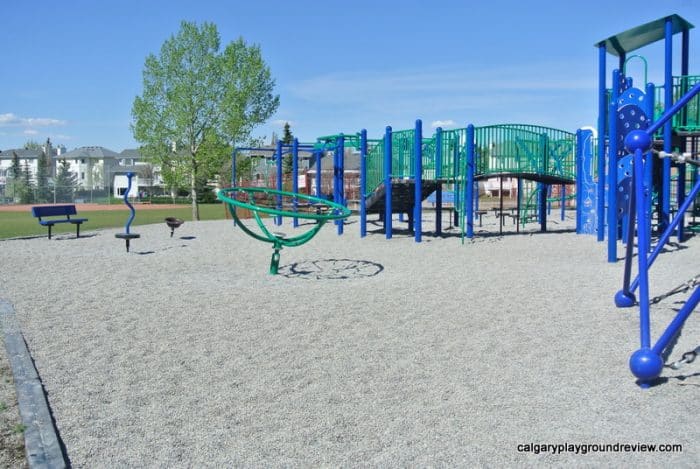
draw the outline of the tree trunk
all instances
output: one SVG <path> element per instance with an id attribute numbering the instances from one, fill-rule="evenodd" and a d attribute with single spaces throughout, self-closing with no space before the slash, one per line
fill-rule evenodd
<path id="1" fill-rule="evenodd" d="M 196 179 L 197 179 L 197 165 L 193 155 L 192 160 L 191 188 L 192 210 L 192 221 L 198 221 L 200 220 L 198 203 L 197 202 Z"/>

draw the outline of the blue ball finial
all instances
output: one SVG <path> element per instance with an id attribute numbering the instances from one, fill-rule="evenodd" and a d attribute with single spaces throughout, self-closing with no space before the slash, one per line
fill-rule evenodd
<path id="1" fill-rule="evenodd" d="M 647 151 L 651 148 L 652 142 L 651 137 L 643 130 L 633 130 L 627 134 L 624 140 L 624 145 L 628 152 L 633 153 L 639 148 L 643 153 Z"/>
<path id="2" fill-rule="evenodd" d="M 631 307 L 635 305 L 636 299 L 634 295 L 630 292 L 626 292 L 623 290 L 619 290 L 616 294 L 614 298 L 615 303 L 617 307 L 622 308 Z"/>
<path id="3" fill-rule="evenodd" d="M 629 365 L 632 372 L 640 381 L 649 381 L 658 377 L 661 373 L 663 369 L 663 359 L 649 348 L 641 348 L 633 353 L 629 361 Z"/>

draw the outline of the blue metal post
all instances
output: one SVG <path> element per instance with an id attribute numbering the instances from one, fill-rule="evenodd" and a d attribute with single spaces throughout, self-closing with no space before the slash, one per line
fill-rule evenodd
<path id="1" fill-rule="evenodd" d="M 386 239 L 391 239 L 392 235 L 392 188 L 391 184 L 392 174 L 392 130 L 391 126 L 387 126 L 385 131 L 384 146 L 384 174 L 385 196 L 385 214 L 384 219 L 385 235 Z"/>
<path id="2" fill-rule="evenodd" d="M 612 97 L 608 113 L 609 134 L 607 180 L 608 185 L 607 198 L 608 248 L 608 262 L 617 262 L 617 256 L 618 224 L 617 207 L 617 199 L 616 195 L 617 187 L 617 172 L 616 168 L 618 147 L 617 114 L 617 102 L 619 95 L 619 84 L 620 74 L 619 70 L 615 70 L 613 73 Z M 605 180 L 599 178 L 599 184 Z M 603 138 L 599 134 L 599 139 Z"/>
<path id="3" fill-rule="evenodd" d="M 583 177 L 583 138 L 581 129 L 578 129 L 576 133 L 575 157 L 576 193 L 576 233 L 581 234 L 583 225 L 582 221 L 583 215 L 583 183 L 582 185 Z"/>
<path id="4" fill-rule="evenodd" d="M 562 183 L 561 188 L 561 221 L 565 221 L 566 191 L 566 185 Z"/>
<path id="5" fill-rule="evenodd" d="M 474 143 L 475 131 L 474 126 L 470 124 L 467 127 L 467 161 L 466 174 L 467 178 L 465 186 L 465 194 L 463 207 L 466 211 L 466 234 L 469 239 L 473 238 L 474 234 L 474 218 L 473 207 L 475 172 L 475 141 Z M 455 167 L 455 172 L 457 172 L 457 167 Z"/>
<path id="6" fill-rule="evenodd" d="M 651 266 L 664 247 L 671 236 L 677 225 L 680 221 L 680 218 L 675 218 L 666 229 L 659 238 L 654 249 L 649 256 L 648 266 Z M 679 209 L 679 213 L 685 213 L 689 208 L 696 197 L 700 196 L 700 180 L 698 180 L 690 192 L 688 196 Z M 630 289 L 632 292 L 636 289 L 639 282 L 639 276 L 632 282 Z"/>
<path id="7" fill-rule="evenodd" d="M 366 129 L 362 129 L 360 133 L 360 185 L 359 189 L 360 205 L 360 233 L 361 237 L 366 237 L 366 225 L 367 221 L 366 212 L 366 176 L 367 171 L 366 167 L 367 149 L 367 133 Z"/>
<path id="8" fill-rule="evenodd" d="M 436 235 L 441 235 L 442 215 L 442 153 L 442 128 L 438 127 L 436 130 L 435 139 L 435 177 L 437 182 L 436 197 L 436 207 L 435 211 L 436 221 Z"/>
<path id="9" fill-rule="evenodd" d="M 682 77 L 687 77 L 689 72 L 689 31 L 685 29 L 682 33 L 681 66 L 681 75 Z M 685 194 L 686 165 L 680 165 L 678 168 L 678 197 L 677 202 L 679 206 L 684 202 Z M 678 228 L 678 239 L 681 243 L 685 238 L 684 217 L 680 212 L 678 212 L 681 218 Z M 687 113 L 684 112 L 682 125 L 687 125 Z M 681 92 L 686 94 L 687 90 L 686 87 L 682 87 Z M 686 79 L 682 78 L 682 83 L 687 83 Z M 686 150 L 684 149 L 680 149 L 681 152 Z"/>
<path id="10" fill-rule="evenodd" d="M 666 347 L 677 334 L 678 330 L 682 327 L 685 321 L 694 310 L 700 301 L 700 286 L 697 286 L 689 298 L 678 312 L 676 316 L 672 321 L 654 346 L 652 351 L 660 356 Z"/>
<path id="11" fill-rule="evenodd" d="M 640 330 L 641 348 L 650 348 L 650 329 L 649 298 L 648 271 L 647 254 L 649 250 L 649 231 L 645 223 L 639 223 L 637 231 L 638 245 L 638 264 L 639 280 Z M 641 149 L 636 149 L 634 156 L 634 176 L 636 181 L 635 188 L 636 207 L 638 220 L 645 220 L 646 197 L 644 188 L 642 183 L 644 175 L 643 168 L 643 154 Z"/>
<path id="12" fill-rule="evenodd" d="M 321 187 L 322 177 L 322 164 L 321 162 L 323 150 L 319 150 L 315 152 L 315 164 L 316 170 L 315 175 L 316 197 L 323 198 L 323 195 Z"/>
<path id="13" fill-rule="evenodd" d="M 414 232 L 414 238 L 415 242 L 420 243 L 422 239 L 422 122 L 419 118 L 415 123 L 414 146 L 414 208 L 413 212 Z"/>
<path id="14" fill-rule="evenodd" d="M 459 165 L 459 161 L 458 156 L 459 150 L 457 146 L 453 144 L 452 157 L 452 166 L 454 169 L 455 174 L 454 177 L 454 193 L 455 201 L 457 201 L 462 198 L 458 196 L 462 191 L 459 179 L 457 176 Z M 459 220 L 458 211 L 462 209 L 462 213 L 466 213 L 464 207 L 460 207 L 457 203 L 455 203 L 454 218 L 453 222 L 456 227 L 462 226 L 462 222 Z"/>
<path id="15" fill-rule="evenodd" d="M 282 141 L 278 140 L 277 142 L 275 155 L 276 159 L 276 168 L 277 190 L 281 191 L 283 187 L 282 180 Z M 282 210 L 282 197 L 278 195 L 277 198 L 277 210 Z M 275 224 L 278 226 L 282 224 L 282 216 L 275 216 Z"/>
<path id="16" fill-rule="evenodd" d="M 547 194 L 550 186 L 546 184 L 542 183 L 538 183 L 541 189 L 540 192 L 539 206 L 540 226 L 540 231 L 544 232 L 546 231 L 547 213 Z"/>
<path id="17" fill-rule="evenodd" d="M 235 146 L 232 152 L 232 162 L 231 164 L 232 168 L 231 183 L 231 187 L 236 187 L 236 154 L 237 152 Z M 229 207 L 233 210 L 235 211 L 235 207 L 232 203 Z M 236 225 L 235 217 L 232 221 L 234 226 L 236 226 Z"/>
<path id="18" fill-rule="evenodd" d="M 651 83 L 648 83 L 645 90 L 647 106 L 645 110 L 650 122 L 653 122 L 654 117 L 655 95 L 655 85 Z M 646 164 L 645 167 L 644 183 L 647 190 L 651 190 L 653 182 L 653 164 Z M 646 223 L 651 224 L 651 205 L 645 208 L 647 215 L 645 219 Z M 646 156 L 648 162 L 653 161 L 651 150 L 649 150 Z M 647 201 L 651 204 L 651 198 Z"/>
<path id="19" fill-rule="evenodd" d="M 668 111 L 671 107 L 673 103 L 672 54 L 672 22 L 670 18 L 667 18 L 665 24 L 665 55 L 664 78 L 665 82 L 664 95 L 664 110 Z M 661 213 L 660 225 L 662 232 L 668 224 L 670 220 L 670 184 L 671 162 L 667 157 L 662 163 L 662 174 Z M 666 152 L 671 152 L 672 148 L 672 122 L 670 119 L 665 123 L 663 134 L 664 138 L 663 149 Z"/>
<path id="20" fill-rule="evenodd" d="M 606 121 L 607 100 L 606 87 L 606 48 L 603 43 L 599 47 L 598 110 L 598 174 L 597 197 L 597 241 L 603 241 L 605 230 L 605 184 L 606 180 L 605 151 Z"/>
<path id="21" fill-rule="evenodd" d="M 292 145 L 292 192 L 298 193 L 299 189 L 298 182 L 298 139 L 294 138 Z M 296 197 L 293 200 L 293 211 L 297 213 L 298 207 L 298 201 Z M 299 226 L 299 222 L 297 217 L 293 217 L 293 227 L 295 228 Z"/>
<path id="22" fill-rule="evenodd" d="M 344 194 L 344 135 L 341 133 L 337 140 L 336 153 L 337 156 L 336 161 L 337 165 L 334 171 L 335 177 L 335 202 L 342 205 L 346 205 Z M 340 219 L 336 221 L 338 235 L 342 235 L 344 227 L 344 219 Z"/>

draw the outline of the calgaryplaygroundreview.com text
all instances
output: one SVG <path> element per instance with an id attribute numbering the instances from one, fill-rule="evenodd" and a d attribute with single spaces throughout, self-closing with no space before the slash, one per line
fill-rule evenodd
<path id="1" fill-rule="evenodd" d="M 646 443 L 625 443 L 603 444 L 585 444 L 563 443 L 559 444 L 539 443 L 526 443 L 522 444 L 518 444 L 516 448 L 518 452 L 524 453 L 543 454 L 558 454 L 569 453 L 585 455 L 591 453 L 679 453 L 683 452 L 683 448 L 681 444 L 676 444 L 662 443 L 658 444 Z"/>

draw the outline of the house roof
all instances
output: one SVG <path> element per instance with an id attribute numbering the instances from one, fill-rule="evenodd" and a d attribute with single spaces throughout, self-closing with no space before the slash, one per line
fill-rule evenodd
<path id="1" fill-rule="evenodd" d="M 125 149 L 118 155 L 123 158 L 131 158 L 140 159 L 142 156 L 139 150 L 137 149 Z"/>
<path id="2" fill-rule="evenodd" d="M 120 154 L 106 148 L 99 146 L 90 146 L 86 147 L 81 147 L 53 157 L 57 159 L 88 159 L 92 158 L 96 159 L 113 158 L 119 158 Z"/>
<path id="3" fill-rule="evenodd" d="M 20 159 L 32 159 L 37 158 L 41 155 L 41 151 L 37 150 L 29 149 L 8 149 L 0 152 L 0 159 L 13 159 L 15 152 Z"/>
<path id="4" fill-rule="evenodd" d="M 598 42 L 594 46 L 599 47 L 604 44 L 608 52 L 616 56 L 620 56 L 665 38 L 665 24 L 667 20 L 671 20 L 672 30 L 672 35 L 695 28 L 694 26 L 677 14 L 673 14 L 630 29 Z"/>
<path id="5" fill-rule="evenodd" d="M 360 154 L 350 149 L 346 149 L 344 156 L 344 171 L 359 171 L 360 163 Z M 329 154 L 321 159 L 321 171 L 332 171 L 334 162 L 332 154 Z M 315 158 L 310 161 L 310 172 L 315 172 Z"/>

